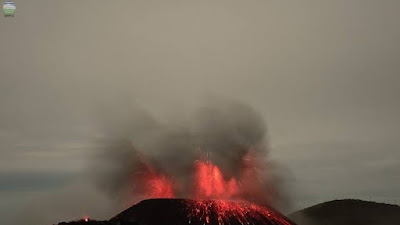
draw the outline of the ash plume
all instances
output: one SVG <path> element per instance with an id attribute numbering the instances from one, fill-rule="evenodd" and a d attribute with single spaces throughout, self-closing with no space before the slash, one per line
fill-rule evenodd
<path id="1" fill-rule="evenodd" d="M 220 170 L 223 177 L 222 180 L 237 179 L 240 190 L 228 198 L 239 199 L 279 207 L 287 203 L 286 195 L 281 186 L 283 178 L 276 176 L 280 168 L 268 158 L 267 130 L 264 120 L 254 109 L 247 105 L 239 102 L 223 100 L 215 100 L 203 106 L 198 108 L 185 120 L 162 122 L 143 109 L 132 109 L 114 114 L 106 112 L 103 120 L 105 135 L 99 142 L 101 147 L 91 168 L 94 173 L 97 185 L 117 200 L 130 204 L 152 196 L 148 196 L 145 189 L 150 185 L 161 185 L 156 191 L 164 193 L 172 191 L 171 195 L 165 197 L 193 198 L 195 188 L 193 182 L 195 178 L 194 163 L 202 159 L 206 160 Z M 154 179 L 158 179 L 156 183 L 151 183 Z"/>

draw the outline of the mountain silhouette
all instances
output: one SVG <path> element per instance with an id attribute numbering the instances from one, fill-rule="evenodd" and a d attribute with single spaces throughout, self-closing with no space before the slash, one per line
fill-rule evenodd
<path id="1" fill-rule="evenodd" d="M 322 203 L 293 213 L 287 216 L 293 221 L 299 225 L 400 225 L 400 206 L 366 201 L 349 199 L 344 200 L 336 200 Z"/>
<path id="2" fill-rule="evenodd" d="M 201 200 L 179 199 L 149 199 L 140 202 L 134 205 L 107 221 L 83 220 L 59 223 L 59 225 L 220 225 L 224 224 L 229 225 L 297 225 L 277 211 L 269 207 L 256 205 L 251 203 L 219 200 Z"/>

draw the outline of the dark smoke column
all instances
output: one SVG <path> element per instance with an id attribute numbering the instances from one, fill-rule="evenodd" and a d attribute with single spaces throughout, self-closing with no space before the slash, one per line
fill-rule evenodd
<path id="1" fill-rule="evenodd" d="M 189 121 L 177 123 L 159 123 L 154 117 L 144 110 L 133 111 L 128 118 L 109 119 L 104 129 L 111 132 L 104 140 L 100 160 L 94 164 L 99 186 L 113 197 L 119 196 L 119 200 L 124 201 L 128 200 L 129 205 L 148 198 L 174 198 L 209 199 L 238 200 L 252 202 L 263 205 L 279 205 L 284 198 L 278 187 L 280 179 L 276 178 L 274 174 L 275 167 L 271 165 L 268 155 L 266 136 L 266 126 L 262 117 L 248 105 L 232 101 L 216 100 L 196 110 Z"/>

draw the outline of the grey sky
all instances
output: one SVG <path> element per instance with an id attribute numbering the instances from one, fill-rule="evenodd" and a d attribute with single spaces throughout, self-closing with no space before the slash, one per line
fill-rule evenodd
<path id="1" fill-rule="evenodd" d="M 400 100 L 400 4 L 399 0 L 302 1 L 150 1 L 41 1 L 16 1 L 17 9 L 15 18 L 0 18 L 0 194 L 0 216 L 2 224 L 18 224 L 13 213 L 26 212 L 25 207 L 40 199 L 46 199 L 47 204 L 67 193 L 71 202 L 88 192 L 87 211 L 93 215 L 112 215 L 112 209 L 98 207 L 94 199 L 100 199 L 85 177 L 88 157 L 95 148 L 93 140 L 103 134 L 98 122 L 103 109 L 112 108 L 111 114 L 125 117 L 128 105 L 140 106 L 166 121 L 185 115 L 207 98 L 215 95 L 239 100 L 252 106 L 262 114 L 267 122 L 272 158 L 289 169 L 294 179 L 291 183 L 295 208 L 335 198 L 355 197 L 400 204 Z M 81 216 L 75 211 L 59 216 L 64 218 Z M 36 221 L 54 222 L 54 218 L 40 218 Z"/>

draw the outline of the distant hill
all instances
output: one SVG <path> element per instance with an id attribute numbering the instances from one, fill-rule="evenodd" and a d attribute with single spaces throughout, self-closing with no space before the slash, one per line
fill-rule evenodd
<path id="1" fill-rule="evenodd" d="M 346 199 L 347 200 L 336 200 L 316 205 L 293 213 L 287 216 L 293 221 L 299 225 L 400 225 L 400 206 L 366 201 Z"/>

